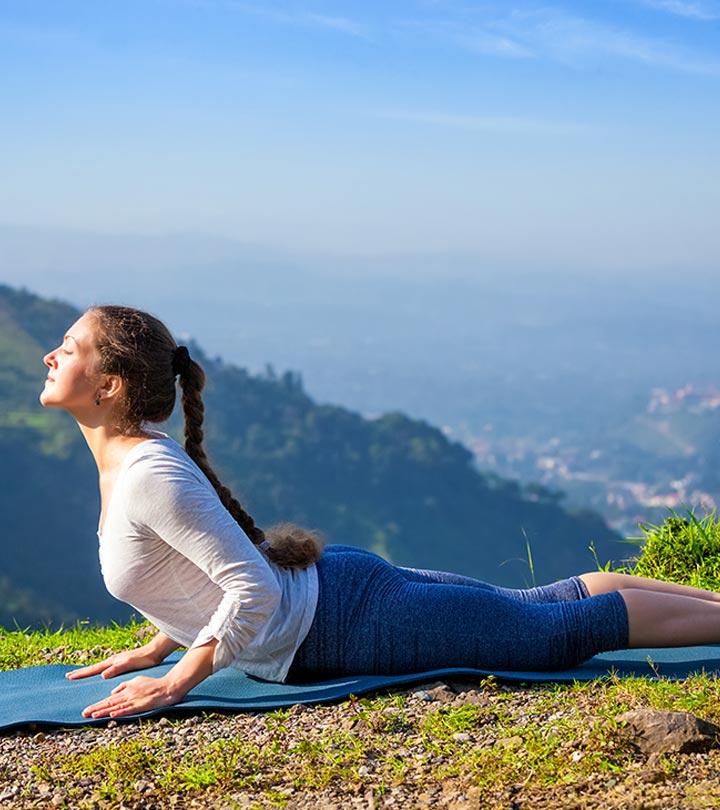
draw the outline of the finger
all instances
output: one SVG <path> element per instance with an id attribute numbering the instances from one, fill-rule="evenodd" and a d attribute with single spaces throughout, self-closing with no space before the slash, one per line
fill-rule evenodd
<path id="1" fill-rule="evenodd" d="M 118 715 L 120 713 L 128 714 L 134 711 L 131 704 L 126 701 L 111 704 L 93 713 L 93 718 L 101 716 L 109 716 L 113 717 Z"/>
<path id="2" fill-rule="evenodd" d="M 110 714 L 110 707 L 105 707 L 107 708 L 96 710 L 90 714 L 91 719 L 97 719 L 111 715 Z"/>
<path id="3" fill-rule="evenodd" d="M 125 703 L 113 708 L 110 712 L 110 716 L 113 717 L 123 716 L 137 713 L 140 709 L 129 703 Z"/>
<path id="4" fill-rule="evenodd" d="M 102 671 L 110 666 L 107 662 L 99 662 L 92 665 L 67 672 L 65 676 L 66 678 L 71 679 L 90 676 Z"/>
<path id="5" fill-rule="evenodd" d="M 104 710 L 112 706 L 118 699 L 113 700 L 108 698 L 102 700 L 88 706 L 83 710 L 83 714 L 91 714 L 96 711 Z"/>
<path id="6" fill-rule="evenodd" d="M 85 708 L 82 712 L 83 716 L 90 716 L 93 712 L 101 709 L 103 705 L 102 703 L 97 703 L 89 706 Z"/>
<path id="7" fill-rule="evenodd" d="M 65 673 L 65 678 L 70 680 L 82 678 L 88 675 L 93 674 L 87 672 L 83 670 L 76 670 Z"/>
<path id="8" fill-rule="evenodd" d="M 91 716 L 94 718 L 108 714 L 113 709 L 116 704 L 116 701 L 105 700 L 91 705 L 85 708 L 82 713 L 85 716 Z"/>
<path id="9" fill-rule="evenodd" d="M 105 679 L 110 678 L 125 671 L 121 666 L 117 665 L 112 665 L 101 673 L 101 678 Z"/>
<path id="10" fill-rule="evenodd" d="M 112 688 L 111 694 L 115 694 L 123 690 L 127 687 L 127 682 L 123 682 L 117 686 L 113 689 Z"/>

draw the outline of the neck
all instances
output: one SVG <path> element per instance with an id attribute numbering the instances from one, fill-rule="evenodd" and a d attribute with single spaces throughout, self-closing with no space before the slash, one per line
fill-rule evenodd
<path id="1" fill-rule="evenodd" d="M 129 449 L 140 441 L 154 437 L 147 431 L 142 429 L 129 433 L 121 433 L 116 429 L 106 425 L 90 426 L 77 423 L 86 441 L 96 463 L 100 477 L 113 473 Z"/>

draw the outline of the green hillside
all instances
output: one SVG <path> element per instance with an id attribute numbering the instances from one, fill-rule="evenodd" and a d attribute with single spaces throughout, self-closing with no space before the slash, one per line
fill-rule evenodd
<path id="1" fill-rule="evenodd" d="M 593 541 L 601 559 L 623 557 L 627 549 L 597 514 L 585 510 L 572 514 L 560 508 L 558 494 L 536 486 L 524 491 L 516 483 L 478 472 L 469 450 L 426 422 L 393 411 L 371 421 L 343 407 L 317 404 L 308 396 L 297 373 L 253 375 L 243 369 L 206 356 L 201 347 L 191 342 L 190 351 L 206 369 L 207 447 L 218 471 L 260 525 L 288 519 L 323 530 L 330 542 L 351 544 L 374 550 L 398 564 L 457 571 L 505 585 L 529 585 L 531 576 L 526 559 L 526 543 L 532 548 L 537 582 L 548 581 L 595 567 L 587 546 Z M 38 400 L 46 372 L 41 359 L 81 313 L 64 302 L 43 299 L 29 292 L 0 285 L 0 507 L 4 519 L 5 575 L 9 585 L 25 594 L 38 594 L 69 613 L 103 621 L 128 619 L 131 609 L 107 595 L 99 573 L 96 533 L 99 505 L 96 466 L 74 421 L 66 412 L 43 409 Z M 158 426 L 181 441 L 180 405 L 168 423 Z"/>

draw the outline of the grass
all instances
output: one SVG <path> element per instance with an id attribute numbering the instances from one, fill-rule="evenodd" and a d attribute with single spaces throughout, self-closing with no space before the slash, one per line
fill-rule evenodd
<path id="1" fill-rule="evenodd" d="M 172 721 L 164 735 L 148 735 L 154 720 L 140 720 L 133 737 L 60 756 L 38 756 L 32 770 L 34 780 L 69 785 L 68 806 L 84 807 L 72 785 L 92 776 L 96 798 L 114 805 L 136 799 L 135 784 L 140 778 L 152 783 L 154 800 L 183 802 L 186 797 L 224 797 L 243 790 L 254 798 L 257 808 L 291 807 L 297 795 L 333 790 L 349 797 L 370 788 L 378 799 L 400 786 L 416 795 L 444 783 L 457 785 L 486 797 L 499 797 L 519 787 L 530 794 L 583 788 L 610 790 L 631 780 L 643 764 L 622 737 L 617 718 L 623 711 L 641 706 L 686 711 L 720 724 L 720 680 L 697 674 L 679 682 L 613 676 L 586 683 L 505 687 L 493 678 L 476 679 L 484 700 L 477 703 L 427 704 L 421 712 L 406 692 L 364 697 L 351 696 L 339 706 L 316 706 L 309 709 L 311 721 L 300 727 L 290 708 L 259 714 L 264 743 L 243 738 L 242 728 L 258 720 L 249 714 L 235 716 L 237 735 L 209 742 L 199 739 L 182 755 L 171 744 L 175 729 L 185 721 Z M 673 511 L 663 525 L 642 524 L 638 556 L 617 570 L 720 590 L 720 527 L 713 513 L 698 519 L 692 512 L 683 517 Z M 114 651 L 140 645 L 139 632 L 147 623 L 132 622 L 125 626 L 98 627 L 83 623 L 53 632 L 0 631 L 0 668 L 5 669 L 48 662 L 89 663 Z M 665 778 L 684 779 L 685 755 L 665 755 L 657 761 Z M 720 752 L 713 761 L 716 772 L 720 767 Z"/>
<path id="2" fill-rule="evenodd" d="M 319 790 L 332 785 L 350 785 L 359 782 L 358 766 L 371 761 L 376 783 L 390 788 L 411 781 L 426 787 L 438 780 L 460 779 L 486 790 L 508 787 L 532 775 L 532 781 L 541 786 L 576 783 L 596 775 L 622 774 L 635 759 L 633 752 L 617 742 L 617 714 L 634 706 L 647 705 L 671 709 L 690 708 L 684 687 L 678 684 L 656 690 L 642 679 L 608 682 L 601 687 L 585 684 L 541 689 L 528 714 L 525 704 L 510 693 L 498 693 L 492 710 L 470 705 L 432 708 L 419 723 L 385 724 L 383 712 L 396 706 L 396 699 L 385 697 L 375 699 L 360 711 L 367 723 L 366 733 L 341 733 L 327 728 L 297 740 L 279 750 L 242 750 L 245 773 L 238 773 L 219 762 L 215 752 L 195 751 L 192 765 L 165 780 L 166 790 L 222 785 L 226 788 L 252 787 L 290 781 L 299 790 Z M 718 719 L 718 685 L 700 677 L 691 680 L 692 709 L 708 719 Z M 476 745 L 454 741 L 453 734 L 466 731 L 489 744 Z M 409 738 L 415 740 L 417 752 L 410 758 L 404 750 Z M 239 754 L 241 745 L 238 741 L 225 744 Z M 204 780 L 189 779 L 189 774 L 203 773 Z M 675 767 L 676 759 L 666 757 L 667 767 Z M 124 760 L 134 764 L 138 760 L 125 754 Z M 259 784 L 255 775 L 265 774 Z M 573 751 L 582 755 L 573 759 Z"/>
<path id="3" fill-rule="evenodd" d="M 574 785 L 617 783 L 639 768 L 641 761 L 619 735 L 618 714 L 628 709 L 641 706 L 690 711 L 710 721 L 720 722 L 720 684 L 714 679 L 696 675 L 683 682 L 653 681 L 637 678 L 605 680 L 571 685 L 546 684 L 526 689 L 500 686 L 493 678 L 476 681 L 488 697 L 487 705 L 428 705 L 425 711 L 411 711 L 408 694 L 384 694 L 367 698 L 351 698 L 339 707 L 313 706 L 303 728 L 291 727 L 287 709 L 260 716 L 270 738 L 258 743 L 243 739 L 243 729 L 253 721 L 249 715 L 236 716 L 236 734 L 210 743 L 199 739 L 180 755 L 170 743 L 176 730 L 175 723 L 164 730 L 164 736 L 152 737 L 144 731 L 153 727 L 153 720 L 139 720 L 136 736 L 81 752 L 40 757 L 33 767 L 35 779 L 69 787 L 69 806 L 83 808 L 80 790 L 73 800 L 73 786 L 86 777 L 94 778 L 94 795 L 115 805 L 137 799 L 135 784 L 140 778 L 152 783 L 154 800 L 183 802 L 205 795 L 210 807 L 217 798 L 243 791 L 257 799 L 256 808 L 292 806 L 292 796 L 332 789 L 348 797 L 371 788 L 377 799 L 400 786 L 416 794 L 440 784 L 452 784 L 491 797 L 522 783 L 526 792 L 563 790 Z M 683 768 L 682 755 L 665 755 L 658 764 L 669 777 Z M 338 728 L 338 715 L 352 718 L 352 728 Z M 470 740 L 455 739 L 457 733 L 470 734 Z"/>
<path id="4" fill-rule="evenodd" d="M 62 627 L 56 630 L 29 631 L 18 627 L 14 630 L 0 627 L 0 670 L 12 669 L 48 663 L 48 657 L 52 656 L 53 663 L 64 663 L 73 664 L 98 662 L 108 655 L 121 650 L 141 646 L 144 642 L 136 638 L 139 630 L 152 627 L 148 622 L 138 622 L 133 620 L 124 626 L 114 622 L 109 626 L 92 625 L 86 621 L 81 621 L 66 629 Z"/>
<path id="5" fill-rule="evenodd" d="M 642 535 L 628 539 L 639 546 L 640 552 L 630 565 L 616 569 L 626 573 L 689 585 L 713 591 L 720 591 L 720 524 L 716 519 L 715 510 L 699 519 L 691 509 L 683 516 L 670 508 L 670 516 L 660 525 L 640 523 Z"/>

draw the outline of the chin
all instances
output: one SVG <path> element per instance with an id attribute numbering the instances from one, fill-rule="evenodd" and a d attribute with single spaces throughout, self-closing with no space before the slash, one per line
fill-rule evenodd
<path id="1" fill-rule="evenodd" d="M 50 406 L 53 404 L 46 390 L 43 390 L 39 395 L 38 399 L 41 405 L 45 407 Z"/>

